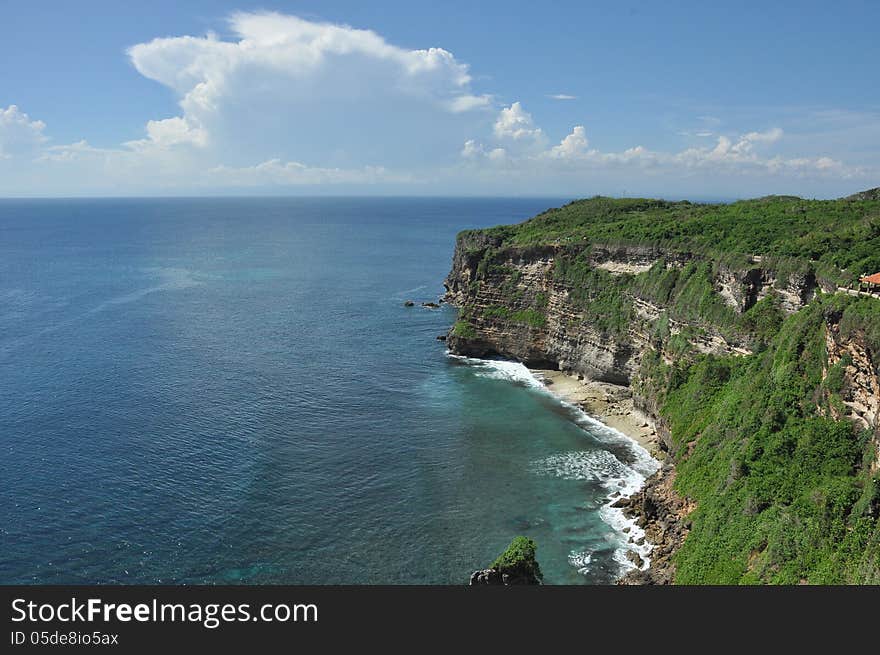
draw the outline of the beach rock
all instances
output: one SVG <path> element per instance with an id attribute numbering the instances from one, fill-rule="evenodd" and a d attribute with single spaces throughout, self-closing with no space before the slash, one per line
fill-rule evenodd
<path id="1" fill-rule="evenodd" d="M 645 529 L 645 542 L 653 544 L 650 566 L 646 571 L 632 571 L 626 574 L 619 584 L 672 584 L 675 578 L 675 566 L 672 558 L 683 542 L 690 528 L 688 516 L 694 507 L 692 503 L 679 496 L 673 489 L 674 477 L 674 466 L 670 463 L 665 463 L 659 472 L 648 478 L 644 487 L 633 495 L 631 505 L 623 511 L 630 518 L 635 519 L 638 524 Z"/>
<path id="2" fill-rule="evenodd" d="M 415 303 L 411 300 L 408 300 L 403 303 L 405 307 L 410 307 L 414 306 Z"/>
<path id="3" fill-rule="evenodd" d="M 540 579 L 532 570 L 519 570 L 508 572 L 503 572 L 495 568 L 488 568 L 490 569 L 479 570 L 472 573 L 469 582 L 469 586 L 492 585 L 502 585 L 506 586 L 517 585 L 537 585 L 542 583 Z"/>
<path id="4" fill-rule="evenodd" d="M 447 335 L 443 334 L 445 335 L 438 335 L 435 339 L 442 342 L 446 341 L 447 337 Z"/>
<path id="5" fill-rule="evenodd" d="M 433 309 L 439 308 L 439 304 L 432 302 L 424 302 L 423 304 L 422 302 L 422 307 Z"/>
<path id="6" fill-rule="evenodd" d="M 616 508 L 621 508 L 628 507 L 631 503 L 630 498 L 622 497 L 617 500 L 611 504 L 611 507 Z"/>
<path id="7" fill-rule="evenodd" d="M 469 583 L 470 586 L 485 585 L 501 585 L 505 584 L 501 573 L 495 569 L 491 568 L 482 570 L 474 571 L 471 575 Z"/>
<path id="8" fill-rule="evenodd" d="M 642 569 L 644 562 L 640 555 L 636 551 L 629 550 L 626 554 L 627 559 L 634 564 L 637 568 Z"/>

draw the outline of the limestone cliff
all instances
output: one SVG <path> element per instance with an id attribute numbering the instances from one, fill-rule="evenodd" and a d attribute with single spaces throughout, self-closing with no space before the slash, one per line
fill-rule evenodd
<path id="1" fill-rule="evenodd" d="M 839 393 L 839 403 L 832 400 L 828 404 L 830 414 L 836 418 L 850 420 L 870 434 L 875 446 L 875 456 L 871 464 L 872 471 L 880 471 L 880 380 L 877 367 L 872 360 L 872 354 L 876 357 L 867 341 L 864 331 L 860 330 L 852 334 L 842 333 L 840 312 L 831 312 L 826 315 L 825 342 L 827 361 L 823 371 L 823 378 L 830 391 Z"/>
<path id="2" fill-rule="evenodd" d="M 448 335 L 447 342 L 453 352 L 477 357 L 500 356 L 513 358 L 535 367 L 551 367 L 576 373 L 595 380 L 628 385 L 638 380 L 641 361 L 648 350 L 658 352 L 670 361 L 677 355 L 662 348 L 667 337 L 682 334 L 696 352 L 718 354 L 750 354 L 751 344 L 748 335 L 738 335 L 707 320 L 689 320 L 634 288 L 623 287 L 620 293 L 631 306 L 632 314 L 625 331 L 613 332 L 596 326 L 583 306 L 572 300 L 573 286 L 558 274 L 556 263 L 561 256 L 569 260 L 582 254 L 590 267 L 616 279 L 650 275 L 658 266 L 664 269 L 680 268 L 703 259 L 687 252 L 662 250 L 656 247 L 605 246 L 577 249 L 550 246 L 498 249 L 499 241 L 479 232 L 461 234 L 456 244 L 452 269 L 445 282 L 446 301 L 462 309 L 461 324 Z M 724 265 L 717 267 L 713 282 L 717 294 L 734 314 L 742 315 L 772 294 L 784 313 L 795 312 L 815 296 L 819 285 L 812 273 L 789 277 L 782 283 L 774 270 L 755 266 L 737 269 Z M 662 319 L 667 334 L 657 336 L 657 322 Z M 599 295 L 603 288 L 585 290 Z"/>

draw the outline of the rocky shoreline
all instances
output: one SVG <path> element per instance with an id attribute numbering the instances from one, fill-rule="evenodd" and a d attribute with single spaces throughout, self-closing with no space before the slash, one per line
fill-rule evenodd
<path id="1" fill-rule="evenodd" d="M 638 568 L 628 571 L 617 583 L 624 585 L 657 584 L 673 584 L 675 569 L 672 556 L 683 542 L 688 530 L 687 516 L 694 508 L 672 490 L 675 474 L 674 466 L 668 461 L 656 423 L 653 418 L 636 407 L 630 389 L 625 386 L 583 379 L 583 377 L 556 370 L 538 369 L 533 371 L 551 392 L 564 401 L 579 407 L 592 417 L 617 430 L 641 445 L 656 459 L 662 462 L 661 469 L 647 479 L 642 489 L 632 495 L 615 501 L 612 506 L 621 509 L 626 517 L 634 521 L 645 532 L 644 539 L 652 545 L 649 568 L 641 569 L 641 559 L 635 551 L 628 551 L 628 556 Z"/>
<path id="2" fill-rule="evenodd" d="M 621 499 L 617 504 L 627 517 L 634 519 L 638 525 L 644 529 L 646 538 L 652 545 L 650 566 L 644 570 L 635 569 L 628 572 L 617 582 L 622 585 L 673 584 L 675 576 L 675 565 L 672 558 L 685 539 L 689 530 L 689 522 L 687 518 L 694 506 L 680 497 L 672 488 L 675 477 L 675 470 L 672 462 L 666 462 L 657 473 L 647 479 L 642 489 L 628 498 Z"/>

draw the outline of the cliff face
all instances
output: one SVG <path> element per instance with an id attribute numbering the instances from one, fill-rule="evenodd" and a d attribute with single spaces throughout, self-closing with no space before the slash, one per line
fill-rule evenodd
<path id="1" fill-rule="evenodd" d="M 880 471 L 880 379 L 871 357 L 872 350 L 863 331 L 851 335 L 841 334 L 840 314 L 832 313 L 826 317 L 825 344 L 827 355 L 827 363 L 823 370 L 823 380 L 835 391 L 839 393 L 839 402 L 829 402 L 829 414 L 838 419 L 848 419 L 868 433 L 874 445 L 875 455 L 870 465 L 873 472 Z"/>
<path id="2" fill-rule="evenodd" d="M 450 273 L 445 283 L 446 301 L 459 307 L 461 316 L 446 338 L 451 352 L 468 356 L 513 358 L 535 368 L 555 368 L 594 380 L 631 386 L 636 406 L 652 417 L 670 459 L 644 489 L 629 500 L 625 511 L 639 519 L 655 547 L 650 571 L 629 576 L 628 583 L 670 583 L 676 578 L 673 557 L 688 536 L 694 502 L 673 489 L 677 462 L 688 460 L 696 441 L 681 442 L 660 410 L 666 397 L 656 371 L 662 370 L 667 382 L 680 369 L 704 355 L 738 359 L 765 350 L 783 322 L 835 286 L 821 281 L 812 270 L 782 272 L 758 256 L 734 265 L 684 251 L 647 246 L 553 243 L 536 246 L 511 246 L 500 237 L 482 232 L 465 232 L 458 239 Z M 818 413 L 852 421 L 871 432 L 877 447 L 872 471 L 880 470 L 880 441 L 877 436 L 880 397 L 876 364 L 868 338 L 841 333 L 838 316 L 828 318 L 826 329 L 827 362 L 823 376 L 840 380 L 834 396 L 821 401 Z M 740 463 L 732 459 L 730 486 Z"/>
<path id="3" fill-rule="evenodd" d="M 559 257 L 572 258 L 582 254 L 589 266 L 613 279 L 648 275 L 657 268 L 680 269 L 701 259 L 688 253 L 664 251 L 655 247 L 600 246 L 579 251 L 570 247 L 497 248 L 498 240 L 478 234 L 466 233 L 457 240 L 452 269 L 445 282 L 446 300 L 462 309 L 462 318 L 472 329 L 450 331 L 447 342 L 452 352 L 477 357 L 501 356 L 517 359 L 531 366 L 557 368 L 600 381 L 628 385 L 638 379 L 641 360 L 648 351 L 658 352 L 670 362 L 676 357 L 656 336 L 656 322 L 662 318 L 670 336 L 683 335 L 696 352 L 711 354 L 750 354 L 749 341 L 734 336 L 708 321 L 685 321 L 665 306 L 633 289 L 620 291 L 632 308 L 632 318 L 624 331 L 613 333 L 596 327 L 583 307 L 572 299 L 573 286 L 558 274 L 556 263 Z M 815 296 L 818 286 L 814 275 L 791 276 L 781 285 L 775 272 L 758 267 L 739 269 L 721 266 L 713 279 L 716 293 L 735 314 L 743 314 L 773 293 L 782 312 L 795 312 Z M 597 288 L 586 290 L 600 295 L 603 289 Z"/>

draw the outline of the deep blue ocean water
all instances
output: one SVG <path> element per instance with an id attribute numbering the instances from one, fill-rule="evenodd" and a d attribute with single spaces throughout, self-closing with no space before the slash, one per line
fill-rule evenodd
<path id="1" fill-rule="evenodd" d="M 209 199 L 0 201 L 0 583 L 466 583 L 470 571 L 487 565 L 518 534 L 533 536 L 548 583 L 609 583 L 621 571 L 622 524 L 606 507 L 611 490 L 639 484 L 645 464 L 629 443 L 548 395 L 520 365 L 451 359 L 437 339 L 455 319 L 455 309 L 404 308 L 403 300 L 437 300 L 460 229 L 519 221 L 562 201 L 515 199 L 347 199 Z"/>

